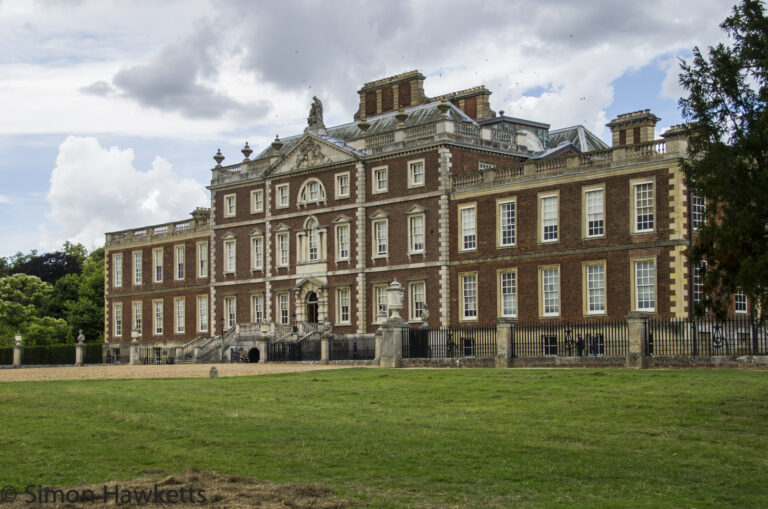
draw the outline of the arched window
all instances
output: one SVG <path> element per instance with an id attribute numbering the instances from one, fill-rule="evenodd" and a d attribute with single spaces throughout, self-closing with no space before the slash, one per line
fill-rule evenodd
<path id="1" fill-rule="evenodd" d="M 319 260 L 319 242 L 317 225 L 317 221 L 313 218 L 307 222 L 306 226 L 308 237 L 308 259 L 310 262 Z"/>
<path id="2" fill-rule="evenodd" d="M 298 199 L 298 203 L 301 204 L 316 203 L 326 201 L 326 193 L 322 182 L 315 178 L 311 178 L 304 182 L 299 191 Z"/>

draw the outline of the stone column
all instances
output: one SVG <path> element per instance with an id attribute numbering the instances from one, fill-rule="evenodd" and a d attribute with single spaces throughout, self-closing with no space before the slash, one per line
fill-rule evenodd
<path id="1" fill-rule="evenodd" d="M 495 362 L 495 367 L 500 368 L 507 368 L 511 366 L 513 355 L 514 357 L 513 342 L 513 336 L 516 319 L 499 317 L 497 321 L 496 334 L 497 350 L 497 354 Z"/>
<path id="2" fill-rule="evenodd" d="M 321 364 L 329 364 L 329 358 L 330 338 L 325 336 L 321 340 L 321 358 L 320 360 Z"/>
<path id="3" fill-rule="evenodd" d="M 130 365 L 140 365 L 140 354 L 139 343 L 138 338 L 134 337 L 130 345 Z"/>
<path id="4" fill-rule="evenodd" d="M 175 363 L 179 363 L 184 361 L 184 358 L 183 347 L 176 347 L 175 352 Z"/>
<path id="5" fill-rule="evenodd" d="M 409 329 L 407 323 L 400 318 L 393 318 L 382 324 L 381 331 L 381 338 L 379 342 L 379 366 L 386 368 L 397 368 L 402 366 L 402 352 L 403 336 L 408 333 Z"/>
<path id="6" fill-rule="evenodd" d="M 627 315 L 628 332 L 629 348 L 627 358 L 627 367 L 641 369 L 646 367 L 647 359 L 646 355 L 647 333 L 647 325 L 649 314 L 641 312 L 632 312 Z"/>
<path id="7" fill-rule="evenodd" d="M 13 359 L 13 368 L 21 368 L 23 360 L 23 351 L 22 338 L 21 333 L 17 331 L 14 337 L 15 342 L 14 346 Z"/>
<path id="8" fill-rule="evenodd" d="M 86 351 L 85 338 L 82 331 L 80 329 L 77 339 L 76 349 L 75 354 L 76 352 L 75 366 L 83 366 L 85 359 L 85 349 Z"/>

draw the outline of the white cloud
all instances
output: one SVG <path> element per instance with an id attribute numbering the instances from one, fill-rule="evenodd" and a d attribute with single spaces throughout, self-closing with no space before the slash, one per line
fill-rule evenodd
<path id="1" fill-rule="evenodd" d="M 59 227 L 54 233 L 43 226 L 41 230 L 42 244 L 58 246 L 64 241 L 80 242 L 89 247 L 103 245 L 105 232 L 168 221 L 185 219 L 196 206 L 207 206 L 209 198 L 203 186 L 193 180 L 177 175 L 169 162 L 159 156 L 154 159 L 151 169 L 143 172 L 133 166 L 134 153 L 131 149 L 103 148 L 97 139 L 69 136 L 60 146 L 55 168 L 52 173 L 47 198 L 51 208 L 46 218 Z"/>
<path id="2" fill-rule="evenodd" d="M 10 204 L 11 202 L 9 198 L 3 195 L 0 195 L 0 204 Z"/>

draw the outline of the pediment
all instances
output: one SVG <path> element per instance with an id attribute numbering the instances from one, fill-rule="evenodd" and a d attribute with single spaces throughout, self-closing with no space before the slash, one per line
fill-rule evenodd
<path id="1" fill-rule="evenodd" d="M 356 160 L 357 156 L 354 152 L 338 146 L 308 132 L 291 150 L 284 155 L 282 159 L 276 166 L 271 173 L 278 174 L 301 170 L 333 164 Z"/>

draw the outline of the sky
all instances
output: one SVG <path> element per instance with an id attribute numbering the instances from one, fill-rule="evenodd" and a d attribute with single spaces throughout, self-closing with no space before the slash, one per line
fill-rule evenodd
<path id="1" fill-rule="evenodd" d="M 724 0 L 591 0 L 587 3 L 559 0 L 218 1 L 0 0 L 0 257 L 20 252 L 57 250 L 66 241 L 81 243 L 90 250 L 103 246 L 105 232 L 186 219 L 196 206 L 208 206 L 212 157 L 219 147 L 230 163 L 241 159 L 240 150 L 247 140 L 257 154 L 277 135 L 286 137 L 303 131 L 313 94 L 323 99 L 326 126 L 349 123 L 358 105 L 357 90 L 366 82 L 418 68 L 425 76 L 425 94 L 433 96 L 482 84 L 491 91 L 491 107 L 508 115 L 548 123 L 554 129 L 581 123 L 609 143 L 607 123 L 618 114 L 649 108 L 661 119 L 656 134 L 682 121 L 676 102 L 684 92 L 678 85 L 679 59 L 690 59 L 693 46 L 705 48 L 726 40 L 718 27 L 733 6 Z"/>

